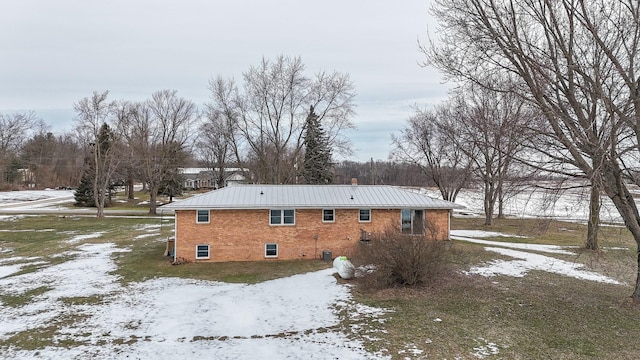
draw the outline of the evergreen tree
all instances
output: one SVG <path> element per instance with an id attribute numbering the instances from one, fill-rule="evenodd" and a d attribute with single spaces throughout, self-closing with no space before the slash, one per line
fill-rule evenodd
<path id="1" fill-rule="evenodd" d="M 20 179 L 20 175 L 18 170 L 22 167 L 22 166 L 19 160 L 14 158 L 7 167 L 5 175 L 3 180 L 7 182 L 9 184 L 13 184 L 18 180 Z"/>
<path id="2" fill-rule="evenodd" d="M 169 171 L 165 179 L 161 182 L 158 190 L 158 194 L 161 194 L 169 197 L 169 201 L 172 202 L 174 196 L 182 195 L 182 191 L 184 182 L 184 178 L 177 169 L 172 170 L 174 171 Z"/>
<path id="3" fill-rule="evenodd" d="M 313 106 L 311 106 L 309 113 L 307 117 L 305 127 L 304 144 L 305 148 L 304 161 L 302 174 L 307 184 L 324 184 L 333 182 L 333 174 L 331 170 L 331 150 L 329 147 L 329 139 L 320 123 L 318 115 L 315 114 Z"/>
<path id="4" fill-rule="evenodd" d="M 74 194 L 75 201 L 75 205 L 81 207 L 95 207 L 95 202 L 93 192 L 93 185 L 91 176 L 85 171 L 82 177 L 79 185 Z"/>

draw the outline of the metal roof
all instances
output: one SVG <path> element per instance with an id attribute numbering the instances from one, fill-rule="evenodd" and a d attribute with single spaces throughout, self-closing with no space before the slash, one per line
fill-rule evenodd
<path id="1" fill-rule="evenodd" d="M 399 187 L 380 185 L 236 185 L 222 188 L 171 203 L 161 208 L 172 210 L 215 209 L 239 209 L 302 208 L 351 208 L 391 209 L 402 208 L 429 209 L 452 209 L 462 207 L 452 202 L 433 198 L 417 191 Z"/>

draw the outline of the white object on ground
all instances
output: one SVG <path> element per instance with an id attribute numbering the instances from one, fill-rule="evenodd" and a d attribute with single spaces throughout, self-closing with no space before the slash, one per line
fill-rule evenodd
<path id="1" fill-rule="evenodd" d="M 340 277 L 344 279 L 352 279 L 354 276 L 355 269 L 352 263 L 348 260 L 346 256 L 339 256 L 334 259 L 333 266 L 337 271 Z"/>

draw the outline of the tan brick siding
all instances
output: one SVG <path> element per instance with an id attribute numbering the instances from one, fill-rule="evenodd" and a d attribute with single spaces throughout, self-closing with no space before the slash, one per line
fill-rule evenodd
<path id="1" fill-rule="evenodd" d="M 360 231 L 371 232 L 381 231 L 390 226 L 398 226 L 400 221 L 400 209 L 371 210 L 371 222 L 358 222 L 359 213 L 358 209 L 336 209 L 334 223 L 322 223 L 322 209 L 295 209 L 295 225 L 269 226 L 269 210 L 211 210 L 209 224 L 196 224 L 196 210 L 176 210 L 176 258 L 192 261 L 253 261 L 265 259 L 265 243 L 278 243 L 278 260 L 301 259 L 317 259 L 321 257 L 323 250 L 330 250 L 334 257 L 342 255 L 352 256 L 360 239 Z M 448 210 L 426 210 L 427 223 L 432 223 L 437 227 L 437 235 L 444 239 L 448 238 L 448 229 L 449 219 Z M 206 244 L 210 246 L 210 260 L 195 260 L 197 244 Z"/>

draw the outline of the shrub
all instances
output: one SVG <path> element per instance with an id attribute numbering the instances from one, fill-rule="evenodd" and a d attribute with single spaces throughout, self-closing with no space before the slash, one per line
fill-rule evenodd
<path id="1" fill-rule="evenodd" d="M 426 284 L 434 280 L 445 271 L 447 263 L 447 254 L 452 242 L 446 241 L 434 241 L 427 235 L 410 235 L 400 233 L 399 229 L 391 228 L 379 233 L 373 233 L 370 240 L 361 242 L 358 253 L 353 259 L 356 267 L 360 270 L 356 273 L 362 286 L 372 289 L 379 289 L 397 286 L 413 286 Z"/>

